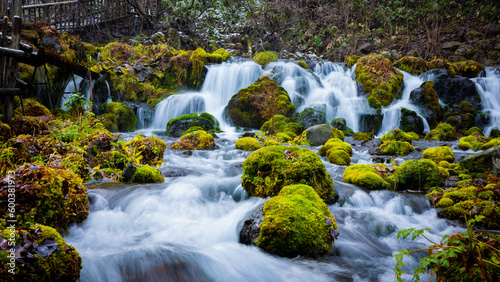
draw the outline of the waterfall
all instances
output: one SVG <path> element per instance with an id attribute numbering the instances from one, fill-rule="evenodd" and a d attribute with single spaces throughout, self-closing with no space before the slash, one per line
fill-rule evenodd
<path id="1" fill-rule="evenodd" d="M 428 123 L 426 119 L 422 117 L 417 106 L 413 105 L 409 99 L 410 97 L 410 93 L 415 89 L 421 86 L 424 81 L 422 77 L 412 75 L 404 71 L 400 71 L 404 74 L 404 90 L 401 99 L 395 101 L 390 105 L 382 109 L 383 118 L 382 125 L 378 133 L 381 136 L 396 128 L 398 128 L 401 120 L 401 109 L 405 108 L 416 112 L 418 116 L 422 119 L 424 126 L 424 132 L 429 132 L 430 128 Z"/>
<path id="2" fill-rule="evenodd" d="M 175 118 L 181 115 L 188 114 L 195 112 L 200 113 L 205 111 L 211 114 L 220 121 L 222 129 L 230 127 L 224 122 L 223 115 L 223 111 L 232 96 L 237 93 L 240 89 L 247 87 L 257 80 L 263 72 L 259 65 L 251 61 L 241 63 L 224 63 L 219 65 L 215 65 L 210 67 L 206 76 L 204 84 L 199 92 L 191 92 L 172 95 L 159 103 L 156 108 L 152 124 L 150 129 L 165 129 L 166 125 L 170 119 Z"/>
<path id="3" fill-rule="evenodd" d="M 482 103 L 483 111 L 489 115 L 490 119 L 489 125 L 486 126 L 483 131 L 485 136 L 489 136 L 492 129 L 500 129 L 500 71 L 498 68 L 488 67 L 485 71 L 487 76 L 473 79 L 475 81 L 477 90 L 481 97 Z"/>
<path id="4" fill-rule="evenodd" d="M 80 91 L 80 86 L 83 80 L 83 78 L 77 75 L 73 75 L 68 81 L 66 85 L 65 89 L 61 98 L 60 107 L 62 109 L 66 111 L 69 109 L 64 105 L 67 100 L 68 99 L 70 94 L 75 93 Z"/>

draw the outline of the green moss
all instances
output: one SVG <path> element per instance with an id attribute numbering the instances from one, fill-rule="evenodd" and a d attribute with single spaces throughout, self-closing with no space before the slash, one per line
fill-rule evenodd
<path id="1" fill-rule="evenodd" d="M 35 225 L 29 228 L 15 229 L 16 250 L 25 247 L 25 252 L 32 251 L 32 248 L 47 253 L 43 249 L 44 240 L 51 240 L 57 243 L 58 248 L 49 255 L 43 258 L 39 255 L 35 253 L 30 253 L 32 259 L 26 259 L 26 253 L 23 254 L 24 262 L 22 263 L 18 261 L 16 263 L 15 275 L 7 272 L 7 263 L 9 263 L 8 253 L 0 248 L 0 265 L 5 266 L 0 273 L 0 281 L 79 281 L 82 260 L 75 248 L 67 244 L 58 232 L 54 229 L 48 226 L 40 225 Z M 6 240 L 10 239 L 11 231 L 8 229 L 4 229 L 0 236 Z M 43 245 L 40 247 L 36 246 Z"/>
<path id="2" fill-rule="evenodd" d="M 137 126 L 138 122 L 134 112 L 127 106 L 125 104 L 117 102 L 109 102 L 106 107 L 106 113 L 101 116 L 103 123 L 108 130 L 114 132 L 118 131 L 121 132 L 130 132 L 135 130 Z"/>
<path id="3" fill-rule="evenodd" d="M 490 133 L 490 136 L 488 137 L 493 138 L 499 138 L 500 136 L 500 130 L 498 129 L 492 129 Z"/>
<path id="4" fill-rule="evenodd" d="M 126 63 L 134 51 L 134 50 L 130 45 L 123 43 L 117 42 L 113 42 L 108 44 L 101 49 L 100 60 L 103 61 L 109 60 L 111 61 L 115 61 L 121 64 Z"/>
<path id="5" fill-rule="evenodd" d="M 306 135 L 306 131 L 303 131 L 302 133 L 295 138 L 294 139 L 291 143 L 295 145 L 298 145 L 311 146 L 311 144 L 309 140 L 308 140 Z"/>
<path id="6" fill-rule="evenodd" d="M 438 166 L 432 160 L 424 159 L 419 160 L 410 160 L 406 161 L 396 168 L 391 180 L 396 186 L 398 190 L 406 189 L 411 190 L 427 190 L 434 186 L 438 186 L 443 180 Z"/>
<path id="7" fill-rule="evenodd" d="M 256 241 L 256 245 L 268 252 L 282 256 L 289 257 L 295 257 L 298 255 L 309 256 L 326 255 L 331 251 L 333 239 L 329 232 L 333 228 L 337 228 L 334 217 L 330 212 L 327 206 L 316 193 L 313 188 L 307 185 L 290 185 L 283 187 L 279 195 L 266 202 L 263 208 L 264 217 L 260 229 L 259 235 Z M 330 225 L 326 224 L 325 218 L 332 222 Z"/>
<path id="8" fill-rule="evenodd" d="M 360 58 L 357 63 L 355 71 L 357 82 L 363 85 L 363 91 L 369 94 L 369 96 L 377 99 L 382 106 L 388 106 L 394 98 L 398 97 L 402 92 L 401 86 L 403 85 L 403 74 L 392 65 L 391 61 L 385 58 L 381 55 L 367 55 Z"/>
<path id="9" fill-rule="evenodd" d="M 354 131 L 349 127 L 348 127 L 345 119 L 343 118 L 335 118 L 337 119 L 333 119 L 330 124 L 335 128 L 342 131 L 345 136 L 352 136 L 354 135 Z"/>
<path id="10" fill-rule="evenodd" d="M 241 90 L 231 98 L 225 110 L 226 114 L 233 125 L 237 126 L 255 128 L 259 128 L 274 115 L 281 115 L 289 118 L 295 112 L 295 108 L 284 88 L 276 84 L 277 83 L 266 76 L 263 76 L 250 86 Z"/>
<path id="11" fill-rule="evenodd" d="M 304 69 L 308 69 L 308 67 L 307 63 L 303 61 L 299 61 L 297 64 L 302 68 Z"/>
<path id="12" fill-rule="evenodd" d="M 414 132 L 407 132 L 407 133 L 412 139 L 412 140 L 416 141 L 420 140 L 420 138 L 418 134 Z"/>
<path id="13" fill-rule="evenodd" d="M 495 138 L 490 140 L 486 143 L 480 146 L 479 150 L 486 150 L 492 147 L 500 145 L 500 138 Z"/>
<path id="14" fill-rule="evenodd" d="M 346 62 L 345 60 L 346 66 L 348 66 L 349 68 L 356 64 L 361 57 L 357 55 L 352 55 L 347 57 L 346 58 Z"/>
<path id="15" fill-rule="evenodd" d="M 175 142 L 171 145 L 170 149 L 175 150 L 211 150 L 215 148 L 214 139 L 211 134 L 207 132 L 202 130 L 197 130 L 199 131 L 194 131 L 182 136 L 180 141 Z"/>
<path id="16" fill-rule="evenodd" d="M 343 142 L 341 139 L 337 138 L 330 138 L 319 150 L 319 155 L 323 156 L 327 156 L 327 152 L 332 149 L 339 149 L 344 151 L 350 156 L 352 156 L 352 148 L 350 144 L 346 142 Z"/>
<path id="17" fill-rule="evenodd" d="M 397 129 L 396 130 L 392 130 L 386 134 L 383 135 L 380 140 L 381 142 L 394 141 L 402 141 L 407 142 L 411 144 L 413 140 L 413 137 L 409 134 L 401 130 Z"/>
<path id="18" fill-rule="evenodd" d="M 166 147 L 166 142 L 154 136 L 146 137 L 140 134 L 138 134 L 131 140 L 124 145 L 129 148 L 136 156 L 137 154 L 141 157 L 140 163 L 145 164 L 156 166 L 160 166 L 163 162 L 163 158 Z"/>
<path id="19" fill-rule="evenodd" d="M 231 56 L 226 50 L 221 48 L 222 49 L 217 49 L 216 51 L 211 54 L 208 54 L 207 60 L 211 63 L 221 63 L 228 60 Z"/>
<path id="20" fill-rule="evenodd" d="M 273 137 L 269 137 L 265 140 L 264 145 L 264 147 L 275 146 L 279 146 L 281 145 L 279 141 L 278 141 Z"/>
<path id="21" fill-rule="evenodd" d="M 169 120 L 166 128 L 167 136 L 178 137 L 182 136 L 187 131 L 194 127 L 199 127 L 203 130 L 211 133 L 220 132 L 219 121 L 215 117 L 210 114 L 206 113 L 202 113 L 198 115 L 197 113 L 190 113 L 192 114 L 185 115 Z"/>
<path id="22" fill-rule="evenodd" d="M 490 140 L 489 138 L 479 135 L 469 135 L 471 136 L 467 136 L 460 138 L 459 142 L 458 147 L 463 150 L 473 149 L 474 150 L 478 150 Z"/>
<path id="23" fill-rule="evenodd" d="M 469 60 L 465 61 L 456 62 L 452 64 L 453 72 L 454 74 L 466 77 L 471 78 L 477 77 L 485 68 L 483 65 L 475 61 Z"/>
<path id="24" fill-rule="evenodd" d="M 59 169 L 37 165 L 24 165 L 17 169 L 13 179 L 16 184 L 16 198 L 20 200 L 16 202 L 16 211 L 25 211 L 18 214 L 18 227 L 26 227 L 32 224 L 37 223 L 53 227 L 62 232 L 66 232 L 70 223 L 81 223 L 88 215 L 87 192 L 80 177 L 73 172 L 63 169 Z M 7 210 L 7 194 L 4 193 L 0 202 L 0 210 Z M 6 219 L 7 213 L 1 215 L 0 219 Z M 7 189 L 7 183 L 5 182 L 5 192 Z"/>
<path id="25" fill-rule="evenodd" d="M 376 149 L 378 153 L 386 155 L 400 155 L 402 156 L 407 155 L 415 150 L 413 144 L 412 146 L 409 142 L 401 141 L 385 141 Z"/>
<path id="26" fill-rule="evenodd" d="M 27 116 L 52 116 L 52 114 L 49 109 L 48 109 L 43 105 L 37 101 L 33 99 L 27 98 L 28 99 L 23 99 L 24 109 L 24 115 Z M 17 106 L 14 111 L 14 116 L 19 116 L 23 115 L 22 112 L 22 107 L 20 101 L 17 104 L 16 102 Z"/>
<path id="27" fill-rule="evenodd" d="M 473 127 L 469 129 L 464 132 L 464 135 L 467 136 L 473 135 L 484 136 L 484 135 L 481 129 L 477 127 Z"/>
<path id="28" fill-rule="evenodd" d="M 449 124 L 444 123 L 440 123 L 436 128 L 431 130 L 424 138 L 425 140 L 444 141 L 452 141 L 456 140 L 458 135 L 454 128 Z"/>
<path id="29" fill-rule="evenodd" d="M 283 130 L 285 132 L 291 136 L 294 135 L 296 136 L 301 134 L 303 132 L 303 128 L 298 124 L 294 122 L 289 122 L 291 123 L 287 123 Z"/>
<path id="30" fill-rule="evenodd" d="M 290 122 L 289 118 L 282 115 L 275 115 L 273 118 L 267 121 L 261 126 L 260 130 L 264 132 L 274 132 L 274 134 L 285 131 L 286 124 Z"/>
<path id="31" fill-rule="evenodd" d="M 126 165 L 131 162 L 132 162 L 132 159 L 125 154 L 119 151 L 109 151 L 107 152 L 102 152 L 98 154 L 97 158 L 99 162 L 101 168 L 108 168 L 121 170 L 125 169 Z"/>
<path id="32" fill-rule="evenodd" d="M 350 183 L 372 190 L 389 189 L 390 187 L 389 183 L 383 178 L 373 166 L 366 164 L 356 164 L 354 165 L 348 166 L 344 172 L 343 177 L 344 182 Z"/>
<path id="33" fill-rule="evenodd" d="M 453 200 L 449 198 L 443 198 L 434 206 L 437 208 L 445 208 L 453 206 L 454 204 Z"/>
<path id="34" fill-rule="evenodd" d="M 422 157 L 425 159 L 429 159 L 435 162 L 436 164 L 441 162 L 442 161 L 452 162 L 456 159 L 452 150 L 449 146 L 440 146 L 433 148 L 429 148 L 423 151 Z"/>
<path id="35" fill-rule="evenodd" d="M 346 166 L 350 164 L 351 162 L 351 156 L 345 151 L 341 149 L 335 148 L 333 148 L 327 152 L 327 157 L 329 162 L 333 164 Z"/>
<path id="36" fill-rule="evenodd" d="M 253 58 L 254 61 L 258 64 L 264 66 L 271 62 L 275 62 L 278 57 L 278 54 L 275 53 L 270 51 L 264 51 L 266 52 L 261 52 L 256 54 Z"/>
<path id="37" fill-rule="evenodd" d="M 66 155 L 65 155 L 64 159 L 61 163 L 61 167 L 62 167 L 80 176 L 83 180 L 87 181 L 90 180 L 90 170 L 89 166 L 87 162 L 82 154 L 70 153 Z"/>
<path id="38" fill-rule="evenodd" d="M 358 132 L 354 134 L 354 139 L 360 141 L 367 141 L 372 140 L 374 136 L 373 133 Z"/>
<path id="39" fill-rule="evenodd" d="M 254 138 L 250 137 L 244 137 L 237 140 L 235 145 L 236 149 L 238 149 L 248 151 L 254 151 L 259 149 L 263 147 L 262 146 L 259 141 Z"/>
<path id="40" fill-rule="evenodd" d="M 261 197 L 276 196 L 282 187 L 293 184 L 304 184 L 312 186 L 315 190 L 325 202 L 330 203 L 334 202 L 337 198 L 333 189 L 333 183 L 318 155 L 308 149 L 298 147 L 268 146 L 254 152 L 244 161 L 243 166 L 242 185 L 247 192 L 249 196 L 256 196 Z"/>
<path id="41" fill-rule="evenodd" d="M 1 123 L 0 121 L 0 142 L 5 142 L 10 139 L 12 134 L 11 133 L 11 129 L 9 125 L 4 123 Z"/>
<path id="42" fill-rule="evenodd" d="M 371 107 L 377 110 L 377 113 L 380 113 L 381 111 L 382 105 L 380 101 L 374 96 L 369 96 L 367 100 L 370 107 Z"/>
<path id="43" fill-rule="evenodd" d="M 143 165 L 137 167 L 131 180 L 131 182 L 136 183 L 159 183 L 164 182 L 164 179 L 159 169 L 151 167 L 147 165 Z"/>
<path id="44" fill-rule="evenodd" d="M 394 62 L 394 66 L 413 75 L 419 75 L 428 70 L 429 70 L 429 65 L 427 61 L 426 61 L 422 58 L 409 56 L 405 56 Z"/>

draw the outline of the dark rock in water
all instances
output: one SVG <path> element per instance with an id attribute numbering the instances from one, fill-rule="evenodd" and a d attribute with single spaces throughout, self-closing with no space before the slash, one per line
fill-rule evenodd
<path id="1" fill-rule="evenodd" d="M 182 152 L 181 154 L 186 157 L 192 156 L 193 152 L 190 150 L 185 150 L 187 151 L 182 151 Z"/>
<path id="2" fill-rule="evenodd" d="M 431 81 L 427 81 L 417 88 L 412 91 L 409 98 L 411 102 L 420 108 L 420 112 L 422 115 L 428 122 L 431 127 L 432 128 L 436 126 L 442 118 L 442 110 L 440 106 L 439 101 L 437 94 L 435 90 L 435 84 Z"/>
<path id="3" fill-rule="evenodd" d="M 326 123 L 326 112 L 323 110 L 310 107 L 309 107 L 307 108 L 306 108 L 301 112 L 295 115 L 293 119 L 300 125 L 304 128 L 308 128 L 317 125 Z"/>
<path id="4" fill-rule="evenodd" d="M 306 130 L 306 136 L 309 141 L 310 141 L 311 145 L 315 146 L 324 145 L 331 137 L 332 139 L 332 129 L 330 125 L 326 124 L 322 124 L 320 125 L 316 125 L 311 127 Z"/>
<path id="5" fill-rule="evenodd" d="M 162 168 L 161 169 L 162 175 L 166 177 L 182 177 L 187 175 L 187 173 L 184 169 L 176 167 L 164 167 Z"/>
<path id="6" fill-rule="evenodd" d="M 254 137 L 255 133 L 256 132 L 245 132 L 244 134 L 240 136 L 240 138 L 249 137 Z"/>
<path id="7" fill-rule="evenodd" d="M 362 114 L 360 115 L 359 126 L 359 132 L 373 132 L 376 134 L 380 128 L 382 124 L 383 117 L 382 114 Z"/>
<path id="8" fill-rule="evenodd" d="M 168 136 L 173 137 L 180 137 L 183 133 L 189 129 L 194 126 L 200 127 L 206 131 L 213 130 L 218 131 L 218 127 L 219 123 L 213 116 L 207 113 L 203 113 L 199 115 L 197 113 L 193 113 L 188 115 L 184 115 L 170 120 L 167 125 L 166 131 Z"/>
<path id="9" fill-rule="evenodd" d="M 331 122 L 332 127 L 336 128 L 342 131 L 343 131 L 345 136 L 353 136 L 354 134 L 353 130 L 349 127 L 347 125 L 345 118 L 336 118 L 335 120 L 334 118 Z"/>
<path id="10" fill-rule="evenodd" d="M 459 163 L 460 167 L 467 169 L 473 173 L 483 173 L 490 172 L 497 173 L 500 169 L 500 146 L 494 146 L 487 150 L 476 155 L 471 156 L 464 159 Z"/>
<path id="11" fill-rule="evenodd" d="M 446 104 L 456 104 L 461 101 L 466 101 L 472 104 L 473 108 L 477 111 L 481 110 L 481 98 L 477 90 L 474 82 L 468 78 L 456 75 L 452 77 L 448 71 L 439 69 L 435 69 L 435 70 L 428 71 L 436 76 L 434 80 L 435 86 L 435 90 L 439 99 Z"/>
<path id="12" fill-rule="evenodd" d="M 263 213 L 262 212 L 262 208 L 260 208 L 254 212 L 250 217 L 249 219 L 245 220 L 245 221 L 242 228 L 240 232 L 239 239 L 240 243 L 247 245 L 252 245 L 257 237 L 259 236 L 260 228 L 260 226 L 264 217 Z"/>
<path id="13" fill-rule="evenodd" d="M 138 166 L 131 163 L 129 163 L 125 168 L 122 175 L 124 179 L 125 182 L 130 182 L 133 177 Z"/>
<path id="14" fill-rule="evenodd" d="M 424 127 L 422 119 L 418 116 L 416 112 L 409 110 L 405 108 L 401 108 L 401 120 L 399 126 L 400 129 L 406 132 L 414 132 L 420 135 L 424 134 L 423 133 Z"/>

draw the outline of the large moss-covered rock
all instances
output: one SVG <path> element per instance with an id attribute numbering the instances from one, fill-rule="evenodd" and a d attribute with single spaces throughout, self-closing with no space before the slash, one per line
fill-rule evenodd
<path id="1" fill-rule="evenodd" d="M 294 113 L 295 107 L 292 103 L 288 94 L 285 89 L 278 85 L 267 76 L 263 76 L 254 83 L 248 87 L 241 90 L 231 98 L 225 110 L 226 114 L 233 125 L 244 127 L 259 128 L 274 115 L 281 115 L 289 117 Z"/>
<path id="2" fill-rule="evenodd" d="M 250 137 L 244 137 L 237 140 L 235 145 L 236 149 L 238 149 L 248 151 L 254 151 L 259 149 L 263 147 L 262 146 L 259 141 L 254 138 Z"/>
<path id="3" fill-rule="evenodd" d="M 138 124 L 138 121 L 136 117 L 134 112 L 126 105 L 122 103 L 118 102 L 109 102 L 106 106 L 106 113 L 101 116 L 103 123 L 108 130 L 112 132 L 130 132 L 135 130 Z"/>
<path id="4" fill-rule="evenodd" d="M 140 183 L 160 183 L 165 181 L 162 175 L 160 169 L 152 167 L 148 165 L 140 165 L 140 166 L 129 163 L 123 172 L 123 179 L 125 182 Z"/>
<path id="5" fill-rule="evenodd" d="M 380 140 L 381 142 L 394 141 L 398 141 L 407 142 L 411 144 L 413 140 L 413 137 L 409 134 L 399 129 L 394 129 L 396 130 L 392 130 L 382 136 Z"/>
<path id="6" fill-rule="evenodd" d="M 459 167 L 466 169 L 470 172 L 475 173 L 482 173 L 498 171 L 500 170 L 500 146 L 497 145 L 490 148 L 485 151 L 478 154 L 470 156 L 464 159 L 459 163 Z"/>
<path id="7" fill-rule="evenodd" d="M 356 132 L 353 137 L 355 140 L 362 141 L 368 141 L 373 139 L 374 137 L 373 133 L 361 132 Z"/>
<path id="8" fill-rule="evenodd" d="M 140 134 L 139 134 L 130 141 L 124 144 L 128 146 L 133 152 L 138 153 L 141 158 L 140 162 L 143 164 L 147 164 L 155 166 L 160 166 L 163 162 L 163 158 L 166 147 L 166 143 L 161 139 L 154 137 L 155 136 L 146 137 Z"/>
<path id="9" fill-rule="evenodd" d="M 426 135 L 424 138 L 425 140 L 444 141 L 452 141 L 456 140 L 458 135 L 454 128 L 449 124 L 445 123 L 439 123 L 437 127 L 433 129 L 428 133 Z"/>
<path id="10" fill-rule="evenodd" d="M 496 139 L 491 139 L 491 140 L 484 144 L 480 147 L 480 150 L 486 150 L 494 146 L 499 146 L 500 144 L 500 138 L 494 138 Z"/>
<path id="11" fill-rule="evenodd" d="M 298 124 L 302 126 L 303 128 L 307 128 L 311 127 L 315 125 L 324 124 L 326 124 L 326 115 L 325 111 L 318 109 L 310 107 L 306 108 L 301 112 L 294 115 L 294 118 Z"/>
<path id="12" fill-rule="evenodd" d="M 196 126 L 201 127 L 203 131 L 219 132 L 219 122 L 213 115 L 206 113 L 196 114 L 198 113 L 192 113 L 188 115 L 183 115 L 179 117 L 169 120 L 166 128 L 167 136 L 174 137 L 179 137 L 186 131 L 190 128 Z"/>
<path id="13" fill-rule="evenodd" d="M 27 228 L 20 228 L 13 230 L 4 228 L 0 235 L 0 263 L 2 267 L 0 270 L 0 280 L 3 281 L 64 281 L 79 281 L 82 260 L 75 248 L 67 244 L 61 236 L 55 229 L 48 226 L 40 225 L 35 225 Z M 15 274 L 10 273 L 8 263 L 13 262 L 8 256 L 11 248 L 17 251 L 22 250 L 22 252 L 16 253 L 15 264 Z M 10 242 L 15 242 L 14 246 L 9 245 Z M 13 241 L 9 241 L 12 237 Z"/>
<path id="14" fill-rule="evenodd" d="M 379 154 L 388 155 L 398 155 L 402 156 L 407 155 L 415 150 L 413 144 L 412 146 L 409 142 L 401 141 L 386 141 L 381 144 L 376 150 Z"/>
<path id="15" fill-rule="evenodd" d="M 393 66 L 390 60 L 385 58 L 381 55 L 375 55 L 362 56 L 357 62 L 355 71 L 356 77 L 356 81 L 363 86 L 363 91 L 369 94 L 369 98 L 373 98 L 379 101 L 382 106 L 388 106 L 394 98 L 398 97 L 402 92 L 403 78 L 403 74 Z M 374 103 L 370 103 L 371 106 Z"/>
<path id="16" fill-rule="evenodd" d="M 433 148 L 429 148 L 423 151 L 422 156 L 425 159 L 429 159 L 433 161 L 437 164 L 438 164 L 442 161 L 446 161 L 452 163 L 455 159 L 454 153 L 453 153 L 452 149 L 448 146 L 440 146 Z"/>
<path id="17" fill-rule="evenodd" d="M 201 130 L 197 130 L 189 133 L 182 136 L 180 141 L 174 142 L 170 147 L 170 149 L 175 150 L 210 150 L 215 149 L 214 139 L 212 135 L 205 131 Z"/>
<path id="18" fill-rule="evenodd" d="M 264 217 L 260 229 L 259 235 L 255 242 L 255 244 L 264 250 L 271 253 L 286 257 L 327 255 L 331 251 L 333 240 L 331 229 L 337 228 L 334 217 L 330 212 L 328 207 L 322 200 L 311 186 L 299 184 L 286 186 L 281 190 L 277 196 L 267 201 L 263 208 Z"/>
<path id="19" fill-rule="evenodd" d="M 266 51 L 258 53 L 253 57 L 253 59 L 257 64 L 264 66 L 271 62 L 273 62 L 278 58 L 278 54 L 275 53 L 271 51 Z"/>
<path id="20" fill-rule="evenodd" d="M 326 170 L 318 155 L 308 149 L 298 147 L 270 146 L 258 150 L 254 152 L 244 161 L 243 166 L 242 185 L 249 195 L 261 197 L 277 196 L 282 187 L 293 184 L 304 184 L 312 186 L 317 193 L 325 202 L 330 203 L 334 202 L 337 197 L 333 189 L 333 182 Z"/>
<path id="21" fill-rule="evenodd" d="M 343 141 L 345 138 L 343 132 L 335 128 L 334 128 L 327 124 L 323 124 L 319 125 L 313 126 L 305 130 L 307 139 L 311 145 L 315 146 L 324 145 L 329 139 L 334 138 L 338 138 Z"/>
<path id="22" fill-rule="evenodd" d="M 71 171 L 33 164 L 31 165 L 24 165 L 15 170 L 15 174 L 4 177 L 0 182 L 0 204 L 1 210 L 7 211 L 8 200 L 9 180 L 14 181 L 16 195 L 15 210 L 17 214 L 18 226 L 25 227 L 35 223 L 51 226 L 62 232 L 66 232 L 70 223 L 80 223 L 87 218 L 88 214 L 87 192 L 80 177 Z M 0 218 L 0 222 L 9 219 L 8 213 L 3 213 Z"/>
<path id="23" fill-rule="evenodd" d="M 394 66 L 413 75 L 419 75 L 428 70 L 429 68 L 428 62 L 422 58 L 419 57 L 405 56 L 394 62 Z"/>
<path id="24" fill-rule="evenodd" d="M 436 91 L 434 90 L 435 84 L 431 81 L 424 82 L 420 87 L 413 90 L 410 94 L 410 100 L 412 103 L 420 108 L 420 112 L 422 115 L 428 122 L 431 127 L 435 127 L 442 118 L 443 114 Z"/>
<path id="25" fill-rule="evenodd" d="M 443 180 L 441 173 L 438 166 L 434 161 L 427 159 L 422 159 L 420 160 L 408 160 L 401 164 L 401 166 L 397 167 L 393 175 L 389 176 L 387 181 L 394 185 L 399 190 L 427 190 L 440 184 Z"/>
<path id="26" fill-rule="evenodd" d="M 346 183 L 350 183 L 372 190 L 381 190 L 390 188 L 390 184 L 385 180 L 385 175 L 379 171 L 381 171 L 387 167 L 383 164 L 374 165 L 364 164 L 356 164 L 347 167 L 343 175 L 343 179 Z"/>
<path id="27" fill-rule="evenodd" d="M 52 116 L 52 114 L 49 109 L 47 109 L 44 105 L 33 99 L 29 98 L 27 99 L 23 99 L 24 111 L 24 115 L 27 116 Z M 15 108 L 14 113 L 15 116 L 23 116 L 21 103 L 19 103 L 19 105 Z"/>
<path id="28" fill-rule="evenodd" d="M 475 126 L 476 118 L 476 112 L 470 102 L 462 101 L 457 104 L 446 105 L 444 108 L 444 117 L 445 121 L 454 127 L 456 131 L 463 135 L 468 135 L 464 133 L 465 131 Z"/>

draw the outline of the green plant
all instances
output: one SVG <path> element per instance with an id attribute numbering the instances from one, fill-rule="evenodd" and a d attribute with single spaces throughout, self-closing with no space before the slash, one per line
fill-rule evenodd
<path id="1" fill-rule="evenodd" d="M 92 103 L 85 98 L 81 93 L 77 92 L 73 93 L 71 93 L 69 99 L 65 101 L 64 106 L 66 106 L 69 110 L 70 111 L 76 111 L 78 116 L 80 117 L 83 112 L 87 109 L 91 109 Z"/>
<path id="2" fill-rule="evenodd" d="M 395 273 L 395 280 L 402 281 L 401 275 L 405 273 L 400 267 L 405 266 L 403 259 L 404 255 L 409 256 L 412 252 L 427 251 L 429 255 L 419 260 L 421 266 L 415 269 L 413 279 L 420 282 L 420 275 L 431 269 L 431 276 L 436 275 L 439 281 L 453 280 L 454 281 L 462 281 L 466 280 L 475 281 L 491 281 L 500 274 L 500 251 L 493 246 L 499 244 L 500 238 L 490 237 L 473 231 L 475 223 L 479 222 L 486 217 L 477 215 L 472 219 L 467 220 L 467 230 L 462 233 L 456 233 L 451 236 L 445 234 L 440 242 L 436 243 L 428 238 L 423 233 L 431 230 L 428 228 L 416 230 L 412 228 L 399 231 L 397 235 L 398 240 L 401 236 L 405 239 L 412 234 L 412 241 L 421 236 L 434 245 L 425 248 L 412 250 L 401 249 L 398 253 L 393 256 L 397 263 L 394 269 Z"/>

